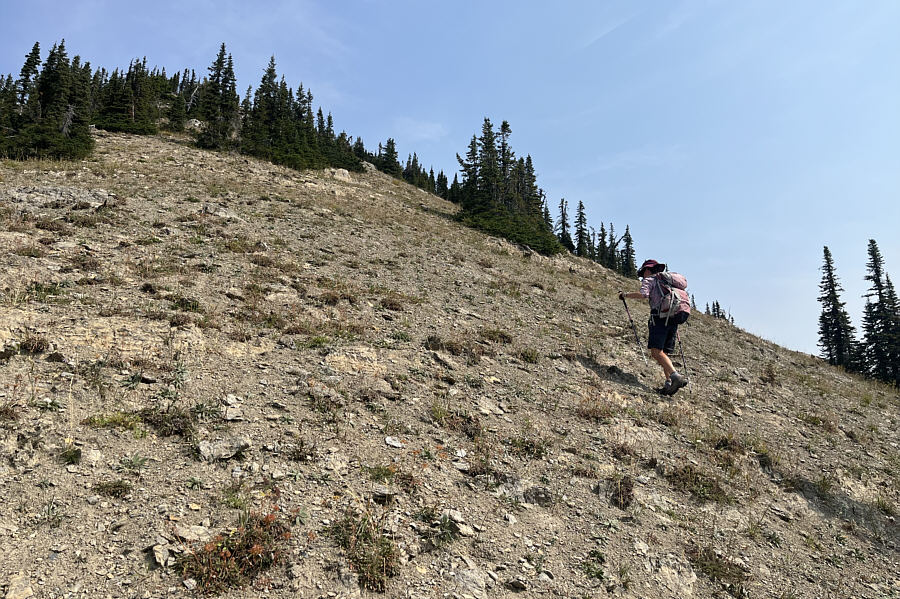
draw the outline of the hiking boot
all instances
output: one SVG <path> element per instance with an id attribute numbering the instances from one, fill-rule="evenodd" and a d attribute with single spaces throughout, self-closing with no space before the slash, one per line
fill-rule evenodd
<path id="1" fill-rule="evenodd" d="M 672 395 L 675 391 L 673 389 L 672 381 L 669 379 L 667 379 L 662 387 L 656 391 L 661 395 L 668 396 Z"/>
<path id="2" fill-rule="evenodd" d="M 670 389 L 669 395 L 673 395 L 681 388 L 688 384 L 688 378 L 675 371 L 671 376 L 669 380 L 667 380 L 667 385 Z"/>

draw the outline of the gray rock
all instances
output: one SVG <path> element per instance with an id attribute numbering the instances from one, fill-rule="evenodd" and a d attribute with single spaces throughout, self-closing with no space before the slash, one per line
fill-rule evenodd
<path id="1" fill-rule="evenodd" d="M 160 567 L 165 568 L 170 558 L 170 553 L 167 546 L 163 545 L 156 545 L 151 548 L 156 562 Z"/>
<path id="2" fill-rule="evenodd" d="M 204 542 L 209 540 L 213 536 L 211 531 L 207 527 L 196 525 L 191 526 L 187 525 L 177 525 L 174 529 L 175 535 L 185 541 L 192 542 Z"/>
<path id="3" fill-rule="evenodd" d="M 24 572 L 20 572 L 10 578 L 5 599 L 26 599 L 34 596 L 34 592 L 30 585 L 30 581 Z"/>
<path id="4" fill-rule="evenodd" d="M 233 437 L 231 438 L 215 442 L 203 441 L 199 443 L 198 448 L 201 458 L 206 461 L 210 462 L 229 459 L 245 451 L 251 447 L 252 443 L 248 437 Z"/>
<path id="5" fill-rule="evenodd" d="M 385 486 L 376 484 L 373 488 L 372 495 L 373 501 L 381 505 L 388 505 L 395 497 L 397 493 Z"/>
<path id="6" fill-rule="evenodd" d="M 401 449 L 405 448 L 405 444 L 400 441 L 394 437 L 389 436 L 385 438 L 385 443 L 389 446 L 395 448 Z"/>
<path id="7" fill-rule="evenodd" d="M 521 592 L 527 590 L 528 588 L 527 582 L 522 577 L 516 577 L 506 582 L 505 585 L 509 590 L 516 592 Z"/>
<path id="8" fill-rule="evenodd" d="M 457 572 L 456 579 L 458 590 L 463 596 L 470 596 L 479 599 L 484 599 L 486 596 L 486 583 L 485 576 L 480 570 L 471 568 Z"/>

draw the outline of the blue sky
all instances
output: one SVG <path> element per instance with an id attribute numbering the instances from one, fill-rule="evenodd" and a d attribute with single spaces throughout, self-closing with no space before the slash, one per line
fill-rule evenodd
<path id="1" fill-rule="evenodd" d="M 651 256 L 686 274 L 699 304 L 717 298 L 743 328 L 797 350 L 816 352 L 819 284 L 823 244 L 832 250 L 849 312 L 857 325 L 862 311 L 867 239 L 876 238 L 895 283 L 900 284 L 900 7 L 896 0 L 756 2 L 697 1 L 427 2 L 418 1 L 268 2 L 161 0 L 149 4 L 106 1 L 0 0 L 0 73 L 17 73 L 35 40 L 47 48 L 64 37 L 70 53 L 110 69 L 142 56 L 172 73 L 189 66 L 204 74 L 223 40 L 234 57 L 239 87 L 256 86 L 271 54 L 292 88 L 302 82 L 342 128 L 370 146 L 394 136 L 402 157 L 415 150 L 423 163 L 450 173 L 484 117 L 511 122 L 513 149 L 533 156 L 540 183 L 554 206 L 564 196 L 572 206 L 583 200 L 592 224 L 613 221 L 620 232 L 630 224 L 640 260 Z"/>

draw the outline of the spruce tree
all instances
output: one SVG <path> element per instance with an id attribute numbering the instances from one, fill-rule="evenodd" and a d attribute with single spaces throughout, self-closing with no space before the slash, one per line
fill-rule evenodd
<path id="1" fill-rule="evenodd" d="M 883 261 L 882 256 L 874 239 L 870 239 L 868 245 L 867 275 L 863 278 L 872 284 L 865 296 L 867 300 L 862 321 L 865 366 L 867 373 L 873 377 L 886 382 L 892 382 L 895 366 L 890 362 L 891 354 L 892 320 L 891 308 L 886 286 Z"/>
<path id="2" fill-rule="evenodd" d="M 825 245 L 824 254 L 823 273 L 819 288 L 821 293 L 818 299 L 822 306 L 822 312 L 819 319 L 819 345 L 822 350 L 822 357 L 831 364 L 850 369 L 854 369 L 853 359 L 855 355 L 855 333 L 845 308 L 845 302 L 840 301 L 840 294 L 843 290 L 836 276 L 832 256 L 829 248 Z"/>
<path id="3" fill-rule="evenodd" d="M 398 159 L 398 155 L 396 149 L 394 138 L 388 138 L 385 145 L 384 152 L 381 159 L 380 170 L 394 177 L 398 178 L 402 178 L 402 169 Z"/>
<path id="4" fill-rule="evenodd" d="M 226 45 L 222 43 L 216 58 L 209 68 L 209 75 L 201 97 L 200 106 L 200 119 L 206 122 L 197 139 L 197 144 L 204 148 L 223 149 L 233 145 L 232 136 L 238 125 L 239 103 L 231 55 L 226 54 Z M 274 69 L 274 58 L 271 67 Z"/>
<path id="5" fill-rule="evenodd" d="M 621 274 L 629 278 L 633 278 L 637 276 L 637 268 L 635 260 L 635 252 L 633 246 L 633 240 L 631 235 L 629 226 L 626 224 L 626 231 L 622 239 L 624 243 L 620 258 L 620 270 Z"/>
<path id="6" fill-rule="evenodd" d="M 587 256 L 590 243 L 589 242 L 587 219 L 583 202 L 579 200 L 576 212 L 575 227 L 575 254 L 583 257 Z"/>
<path id="7" fill-rule="evenodd" d="M 568 204 L 564 198 L 561 198 L 559 205 L 559 217 L 557 223 L 557 236 L 561 245 L 570 252 L 575 252 L 575 247 L 570 232 L 570 226 L 568 218 Z"/>

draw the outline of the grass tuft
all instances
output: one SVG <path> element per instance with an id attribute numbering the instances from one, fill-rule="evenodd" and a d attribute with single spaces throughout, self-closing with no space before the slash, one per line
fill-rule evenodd
<path id="1" fill-rule="evenodd" d="M 399 551 L 395 542 L 383 534 L 384 520 L 389 512 L 384 512 L 380 518 L 371 511 L 357 513 L 349 511 L 331 527 L 331 533 L 340 546 L 346 550 L 348 559 L 359 576 L 360 585 L 366 590 L 384 592 L 387 585 L 387 579 L 396 575 L 399 571 Z"/>

